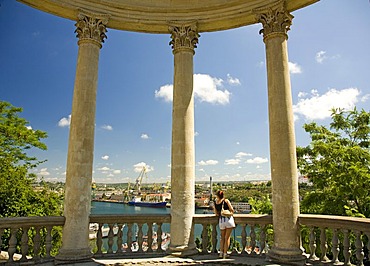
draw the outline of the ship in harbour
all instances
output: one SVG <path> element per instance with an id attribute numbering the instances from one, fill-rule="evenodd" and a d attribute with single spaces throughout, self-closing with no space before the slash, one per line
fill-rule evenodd
<path id="1" fill-rule="evenodd" d="M 147 178 L 146 171 L 146 167 L 144 166 L 136 180 L 134 191 L 130 201 L 128 201 L 128 205 L 133 206 L 145 207 L 160 208 L 166 208 L 168 203 L 169 198 L 170 200 L 170 195 L 169 193 L 159 194 L 149 194 L 144 196 L 141 192 L 141 183 L 144 176 Z"/>

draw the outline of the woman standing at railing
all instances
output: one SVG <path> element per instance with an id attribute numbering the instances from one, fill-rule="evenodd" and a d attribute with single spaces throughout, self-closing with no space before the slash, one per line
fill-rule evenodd
<path id="1" fill-rule="evenodd" d="M 217 216 L 219 216 L 219 225 L 221 233 L 220 246 L 220 250 L 219 257 L 224 259 L 228 256 L 227 253 L 230 243 L 230 239 L 231 233 L 235 225 L 233 216 L 234 210 L 229 200 L 224 197 L 223 191 L 219 190 L 216 194 L 216 198 L 214 206 L 214 211 Z"/>

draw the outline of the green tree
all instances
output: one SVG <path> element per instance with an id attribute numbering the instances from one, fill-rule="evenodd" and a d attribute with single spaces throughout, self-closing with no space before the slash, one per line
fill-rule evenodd
<path id="1" fill-rule="evenodd" d="M 329 128 L 312 123 L 306 124 L 304 126 L 305 131 L 309 133 L 311 138 L 311 144 L 305 147 L 297 147 L 297 154 L 298 166 L 300 173 L 307 176 L 313 185 L 313 189 L 305 194 L 301 203 L 301 212 L 306 213 L 345 215 L 370 217 L 370 189 L 365 189 L 370 187 L 370 113 L 363 110 L 359 112 L 355 109 L 351 111 L 344 111 L 341 109 L 332 109 L 332 121 Z"/>
<path id="2" fill-rule="evenodd" d="M 249 201 L 248 201 L 251 205 L 251 213 L 254 214 L 268 214 L 272 215 L 272 203 L 270 199 L 269 195 L 265 195 L 267 196 L 262 196 L 262 197 L 258 199 L 254 198 L 249 198 Z"/>
<path id="3" fill-rule="evenodd" d="M 43 162 L 34 157 L 27 154 L 31 149 L 35 148 L 43 150 L 48 149 L 41 140 L 48 136 L 45 132 L 38 130 L 34 130 L 29 127 L 27 121 L 23 118 L 19 117 L 19 113 L 22 112 L 22 108 L 13 107 L 9 102 L 0 101 L 0 217 L 38 216 L 53 215 L 61 215 L 61 199 L 57 194 L 48 190 L 38 192 L 34 191 L 32 186 L 36 178 L 35 174 L 29 172 Z"/>

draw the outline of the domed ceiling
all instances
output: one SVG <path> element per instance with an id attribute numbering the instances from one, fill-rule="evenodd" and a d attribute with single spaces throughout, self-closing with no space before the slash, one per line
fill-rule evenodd
<path id="1" fill-rule="evenodd" d="M 255 16 L 254 9 L 260 9 L 267 8 L 280 2 L 283 0 L 73 0 L 19 0 L 19 1 L 37 9 L 68 19 L 76 20 L 80 11 L 89 13 L 109 16 L 107 27 L 120 30 L 153 33 L 168 33 L 168 26 L 170 22 L 197 21 L 198 28 L 198 32 L 216 31 L 229 29 L 257 23 Z M 291 12 L 304 7 L 318 1 L 319 0 L 285 0 L 287 10 Z"/>

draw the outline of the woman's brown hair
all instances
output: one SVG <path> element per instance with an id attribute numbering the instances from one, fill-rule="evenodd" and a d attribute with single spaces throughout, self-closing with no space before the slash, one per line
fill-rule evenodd
<path id="1" fill-rule="evenodd" d="M 222 190 L 220 190 L 216 192 L 216 194 L 220 199 L 224 198 L 224 194 Z"/>

